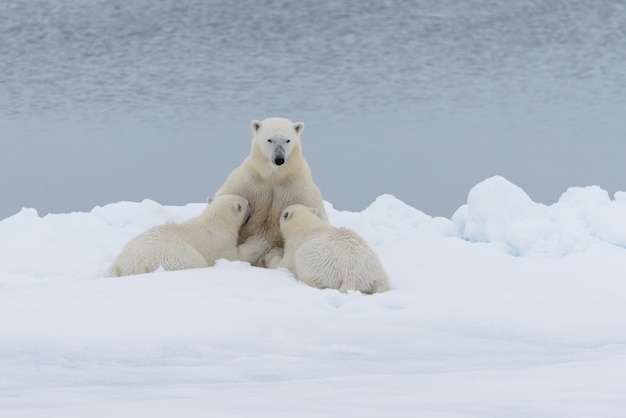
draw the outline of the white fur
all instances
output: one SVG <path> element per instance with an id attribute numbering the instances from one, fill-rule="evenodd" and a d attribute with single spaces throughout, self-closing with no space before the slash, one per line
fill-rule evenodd
<path id="1" fill-rule="evenodd" d="M 217 259 L 241 260 L 251 262 L 259 257 L 267 249 L 267 243 L 263 238 L 256 236 L 251 237 L 244 243 L 237 246 L 240 227 L 252 214 L 247 200 L 239 196 L 225 195 L 208 201 L 208 205 L 201 214 L 180 224 L 169 223 L 151 228 L 128 242 L 120 254 L 114 261 L 109 270 L 110 276 L 122 276 L 152 272 L 161 267 L 166 270 L 178 270 L 213 266 Z"/>
<path id="2" fill-rule="evenodd" d="M 291 205 L 282 212 L 280 219 L 280 229 L 285 240 L 284 254 L 282 258 L 275 256 L 269 261 L 270 267 L 283 267 L 288 269 L 301 281 L 313 287 L 337 289 L 341 291 L 356 290 L 365 293 L 375 293 L 389 290 L 389 279 L 378 258 L 362 237 L 345 227 L 335 228 L 327 220 L 320 218 L 316 209 L 300 205 Z"/>
<path id="3" fill-rule="evenodd" d="M 283 209 L 292 204 L 297 203 L 316 208 L 325 219 L 327 218 L 323 204 L 322 195 L 313 180 L 309 166 L 302 155 L 300 137 L 305 125 L 300 122 L 295 123 L 283 118 L 270 118 L 262 121 L 251 121 L 253 136 L 250 154 L 239 167 L 232 171 L 220 189 L 216 192 L 216 196 L 227 194 L 234 194 L 242 196 L 248 200 L 254 212 L 249 222 L 241 229 L 239 242 L 244 242 L 249 236 L 259 235 L 265 238 L 271 245 L 264 257 L 260 257 L 254 265 L 266 266 L 266 260 L 282 252 L 283 243 L 278 224 L 279 217 Z M 279 165 L 281 158 L 285 161 Z"/>

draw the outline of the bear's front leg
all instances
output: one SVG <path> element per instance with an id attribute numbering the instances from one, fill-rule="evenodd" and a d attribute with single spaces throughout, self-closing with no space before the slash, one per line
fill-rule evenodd
<path id="1" fill-rule="evenodd" d="M 284 252 L 283 248 L 278 247 L 274 247 L 269 251 L 265 254 L 264 261 L 265 266 L 269 268 L 274 268 L 272 269 L 278 268 L 283 260 L 283 256 Z"/>
<path id="2" fill-rule="evenodd" d="M 266 251 L 269 246 L 269 244 L 267 240 L 261 236 L 257 235 L 254 235 L 247 238 L 245 242 L 241 244 L 237 247 L 238 253 L 238 258 L 243 261 L 251 263 L 255 263 L 260 256 Z"/>

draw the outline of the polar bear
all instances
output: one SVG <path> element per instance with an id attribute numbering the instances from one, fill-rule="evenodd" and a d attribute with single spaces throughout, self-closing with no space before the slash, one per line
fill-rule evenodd
<path id="1" fill-rule="evenodd" d="M 216 198 L 209 198 L 208 204 L 201 214 L 180 224 L 168 223 L 151 228 L 129 241 L 109 268 L 109 276 L 122 276 L 152 272 L 161 267 L 166 270 L 178 270 L 213 266 L 216 260 L 222 258 L 252 262 L 258 258 L 266 249 L 268 244 L 262 237 L 252 236 L 244 243 L 238 246 L 237 244 L 240 227 L 253 215 L 247 200 L 239 196 L 231 195 L 224 195 Z"/>
<path id="2" fill-rule="evenodd" d="M 377 256 L 362 237 L 346 227 L 337 228 L 319 216 L 317 209 L 297 204 L 285 208 L 280 217 L 280 229 L 285 241 L 284 256 L 273 256 L 268 262 L 270 267 L 284 267 L 291 271 L 297 279 L 313 287 L 338 289 L 343 292 L 355 290 L 370 294 L 389 290 L 390 286 L 388 277 Z"/>
<path id="3" fill-rule="evenodd" d="M 301 122 L 294 123 L 286 118 L 269 118 L 262 121 L 252 120 L 251 125 L 253 136 L 250 154 L 241 165 L 232 171 L 215 195 L 234 194 L 242 196 L 248 200 L 254 211 L 251 219 L 240 231 L 239 242 L 244 242 L 249 236 L 260 235 L 269 242 L 268 252 L 253 264 L 264 267 L 268 259 L 282 253 L 283 243 L 278 224 L 280 215 L 283 209 L 292 204 L 301 204 L 316 208 L 322 218 L 327 219 L 321 193 L 313 180 L 310 168 L 302 155 L 300 135 L 303 131 L 305 125 Z"/>

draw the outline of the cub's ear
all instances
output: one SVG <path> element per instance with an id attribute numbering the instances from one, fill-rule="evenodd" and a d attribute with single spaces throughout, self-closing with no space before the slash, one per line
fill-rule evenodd
<path id="1" fill-rule="evenodd" d="M 323 218 L 321 212 L 321 211 L 316 208 L 311 208 L 312 213 L 316 215 L 319 218 L 323 220 Z"/>
<path id="2" fill-rule="evenodd" d="M 285 221 L 291 218 L 292 214 L 291 211 L 287 210 L 284 210 L 281 215 L 281 221 Z"/>
<path id="3" fill-rule="evenodd" d="M 257 120 L 252 120 L 251 125 L 251 129 L 253 133 L 257 133 L 261 126 L 261 121 Z"/>
<path id="4" fill-rule="evenodd" d="M 207 203 L 210 204 L 215 200 L 215 197 L 211 196 L 208 196 L 207 199 Z"/>
<path id="5" fill-rule="evenodd" d="M 241 213 L 243 211 L 243 207 L 241 203 L 239 202 L 235 202 L 234 204 L 233 202 L 233 206 L 235 213 Z"/>
<path id="6" fill-rule="evenodd" d="M 300 122 L 297 122 L 293 125 L 296 132 L 296 133 L 301 134 L 304 129 L 304 123 Z"/>

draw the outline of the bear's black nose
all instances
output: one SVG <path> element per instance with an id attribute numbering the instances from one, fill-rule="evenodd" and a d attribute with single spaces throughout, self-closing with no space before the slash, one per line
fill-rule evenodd
<path id="1" fill-rule="evenodd" d="M 279 166 L 283 164 L 284 164 L 285 160 L 285 159 L 281 157 L 276 157 L 274 161 L 275 165 Z"/>

